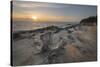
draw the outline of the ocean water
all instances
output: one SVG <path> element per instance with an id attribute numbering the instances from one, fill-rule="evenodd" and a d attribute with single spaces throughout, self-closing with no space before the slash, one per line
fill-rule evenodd
<path id="1" fill-rule="evenodd" d="M 52 25 L 62 27 L 67 26 L 69 24 L 74 24 L 71 22 L 40 22 L 26 21 L 13 21 L 12 23 L 12 27 L 13 29 L 11 30 L 15 31 L 28 30 L 32 30 L 45 27 L 52 26 Z"/>

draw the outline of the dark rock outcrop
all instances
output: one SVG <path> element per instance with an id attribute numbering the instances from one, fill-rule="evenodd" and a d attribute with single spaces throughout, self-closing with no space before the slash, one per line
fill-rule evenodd
<path id="1" fill-rule="evenodd" d="M 93 25 L 97 25 L 97 16 L 93 16 L 86 18 L 80 21 L 80 24 L 83 25 L 89 25 L 87 26 Z"/>

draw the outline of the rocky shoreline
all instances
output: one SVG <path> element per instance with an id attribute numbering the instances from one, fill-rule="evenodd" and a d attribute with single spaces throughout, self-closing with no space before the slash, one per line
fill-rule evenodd
<path id="1" fill-rule="evenodd" d="M 96 25 L 91 25 L 89 26 L 85 25 L 81 25 L 80 23 L 78 24 L 70 25 L 63 28 L 55 26 L 51 26 L 35 30 L 25 31 L 13 32 L 12 35 L 12 52 L 13 58 L 12 58 L 14 67 L 15 66 L 24 65 L 31 65 L 47 64 L 64 63 L 77 62 L 92 61 L 96 61 L 97 59 L 97 38 L 96 33 L 97 35 Z"/>

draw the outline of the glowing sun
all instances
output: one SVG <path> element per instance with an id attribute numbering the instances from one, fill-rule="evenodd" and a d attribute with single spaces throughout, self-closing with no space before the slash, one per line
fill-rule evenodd
<path id="1" fill-rule="evenodd" d="M 32 16 L 32 19 L 36 21 L 37 19 L 37 17 L 36 16 Z"/>

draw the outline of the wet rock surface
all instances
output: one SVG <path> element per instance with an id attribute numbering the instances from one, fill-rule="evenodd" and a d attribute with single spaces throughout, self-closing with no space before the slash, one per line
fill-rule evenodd
<path id="1" fill-rule="evenodd" d="M 77 25 L 72 25 L 68 27 L 67 26 L 64 28 L 60 28 L 56 26 L 52 26 L 45 28 L 33 31 L 24 31 L 15 32 L 13 33 L 12 44 L 12 52 L 13 58 L 12 56 L 13 65 L 17 66 L 18 65 L 32 65 L 46 64 L 63 63 L 75 62 L 88 61 L 96 61 L 97 59 L 97 44 L 96 29 L 96 25 L 88 26 L 80 26 L 76 24 Z"/>

